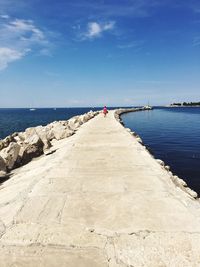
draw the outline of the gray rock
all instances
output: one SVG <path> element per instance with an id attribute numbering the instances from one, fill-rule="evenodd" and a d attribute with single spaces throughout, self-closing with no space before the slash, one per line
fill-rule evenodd
<path id="1" fill-rule="evenodd" d="M 165 166 L 165 164 L 162 160 L 158 159 L 155 160 L 162 166 Z"/>
<path id="2" fill-rule="evenodd" d="M 142 139 L 138 136 L 137 135 L 136 139 L 138 142 L 142 144 L 143 143 Z"/>
<path id="3" fill-rule="evenodd" d="M 20 145 L 14 142 L 11 142 L 8 147 L 3 149 L 3 150 L 0 151 L 0 155 L 4 160 L 6 164 L 7 169 L 11 170 L 14 166 L 15 168 L 15 164 L 17 160 L 20 149 Z"/>
<path id="4" fill-rule="evenodd" d="M 166 164 L 165 168 L 168 172 L 170 170 L 170 166 L 167 166 Z"/>
<path id="5" fill-rule="evenodd" d="M 3 171 L 0 170 L 0 179 L 6 177 L 7 176 L 7 172 Z M 1 179 L 0 181 L 1 183 Z"/>
<path id="6" fill-rule="evenodd" d="M 75 116 L 77 117 L 74 117 L 68 120 L 68 124 L 71 130 L 72 129 L 74 131 L 75 131 L 80 127 L 80 123 L 78 119 L 79 116 Z"/>
<path id="7" fill-rule="evenodd" d="M 3 158 L 0 156 L 0 171 L 6 172 L 6 164 Z"/>
<path id="8" fill-rule="evenodd" d="M 24 142 L 25 144 L 29 144 L 38 146 L 42 146 L 44 145 L 41 139 L 37 133 L 36 130 L 36 128 L 28 128 L 27 130 L 26 128 L 25 134 L 25 138 Z"/>
<path id="9" fill-rule="evenodd" d="M 68 125 L 67 123 L 67 125 L 63 125 L 63 123 L 62 122 L 58 122 L 55 124 L 54 125 L 51 131 L 52 131 L 53 135 L 56 140 L 60 140 L 66 138 L 70 136 L 75 132 L 69 128 Z"/>
<path id="10" fill-rule="evenodd" d="M 18 135 L 21 140 L 23 140 L 21 145 L 17 161 L 17 165 L 19 166 L 27 163 L 35 157 L 37 157 L 43 154 L 43 149 L 45 145 L 44 144 L 42 140 L 38 134 L 36 130 L 37 129 L 33 127 L 31 128 L 26 129 L 25 133 L 19 133 L 19 135 Z M 39 131 L 40 127 L 39 129 L 38 127 L 38 133 Z"/>
<path id="11" fill-rule="evenodd" d="M 175 176 L 172 177 L 172 179 L 176 185 L 183 187 L 187 187 L 187 183 L 183 180 L 179 178 L 179 177 L 175 175 Z"/>
<path id="12" fill-rule="evenodd" d="M 194 191 L 191 189 L 187 187 L 186 189 L 185 187 L 185 189 L 188 194 L 194 198 L 197 198 L 198 196 L 198 194 Z"/>
<path id="13" fill-rule="evenodd" d="M 51 145 L 50 141 L 47 136 L 47 132 L 45 127 L 39 126 L 35 128 L 37 135 L 39 136 L 43 143 L 44 144 L 43 149 L 44 150 L 45 150 L 51 147 Z"/>
<path id="14" fill-rule="evenodd" d="M 25 144 L 23 145 L 25 146 L 21 147 L 19 155 L 18 162 L 19 165 L 23 165 L 29 162 L 34 158 L 39 156 L 43 154 L 43 146 L 39 146 L 32 144 Z"/>
<path id="15" fill-rule="evenodd" d="M 0 140 L 0 149 L 1 151 L 4 147 L 4 145 L 3 140 Z"/>

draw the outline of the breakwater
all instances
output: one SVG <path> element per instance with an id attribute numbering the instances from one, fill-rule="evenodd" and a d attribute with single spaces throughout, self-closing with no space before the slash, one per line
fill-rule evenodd
<path id="1" fill-rule="evenodd" d="M 76 133 L 68 138 L 61 139 L 52 144 L 52 148 L 56 151 L 13 171 L 13 176 L 0 187 L 0 262 L 3 267 L 12 265 L 27 266 L 55 266 L 65 265 L 70 267 L 79 266 L 105 267 L 156 266 L 180 267 L 199 266 L 200 232 L 200 207 L 199 200 L 183 190 L 172 181 L 169 170 L 153 158 L 145 147 L 141 144 L 130 130 L 126 129 L 116 120 L 114 111 L 110 111 L 105 119 L 102 113 L 82 125 Z"/>
<path id="2" fill-rule="evenodd" d="M 43 154 L 47 155 L 54 152 L 51 148 L 54 139 L 59 140 L 69 137 L 75 133 L 80 126 L 98 114 L 98 112 L 91 111 L 87 113 L 79 116 L 75 116 L 68 120 L 55 121 L 45 126 L 40 126 L 28 128 L 23 132 L 16 132 L 8 136 L 2 140 L 0 140 L 0 178 L 2 178 L 8 174 L 12 169 L 16 168 L 28 163 L 34 158 L 39 156 Z"/>

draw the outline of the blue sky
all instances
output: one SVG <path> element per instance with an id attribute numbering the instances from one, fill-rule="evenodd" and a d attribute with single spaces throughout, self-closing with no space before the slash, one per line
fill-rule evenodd
<path id="1" fill-rule="evenodd" d="M 200 101 L 200 1 L 172 0 L 62 0 L 0 0 L 0 107 L 55 107 L 90 106 L 101 106 L 105 104 L 109 106 L 124 106 L 149 104 L 156 105 L 162 105 L 177 101 Z"/>

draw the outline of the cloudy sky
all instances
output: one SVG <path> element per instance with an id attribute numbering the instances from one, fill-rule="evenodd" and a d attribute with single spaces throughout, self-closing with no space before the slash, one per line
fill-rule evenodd
<path id="1" fill-rule="evenodd" d="M 78 0 L 0 0 L 0 107 L 58 107 L 81 106 L 100 106 L 106 104 L 112 106 L 143 105 L 149 102 L 153 105 L 167 104 L 176 101 L 200 101 L 200 0 Z"/>

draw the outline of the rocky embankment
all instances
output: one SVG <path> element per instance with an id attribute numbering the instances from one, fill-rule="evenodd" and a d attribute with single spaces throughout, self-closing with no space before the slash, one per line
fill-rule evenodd
<path id="1" fill-rule="evenodd" d="M 74 134 L 80 126 L 96 116 L 99 112 L 89 111 L 91 112 L 78 116 L 72 117 L 71 119 L 64 121 L 55 121 L 45 126 L 40 126 L 28 128 L 23 132 L 17 132 L 8 136 L 4 139 L 0 141 L 0 178 L 5 176 L 13 169 L 21 166 L 29 162 L 34 158 L 39 156 L 43 154 L 47 155 L 53 152 L 51 149 L 53 140 L 60 140 L 68 137 Z"/>

